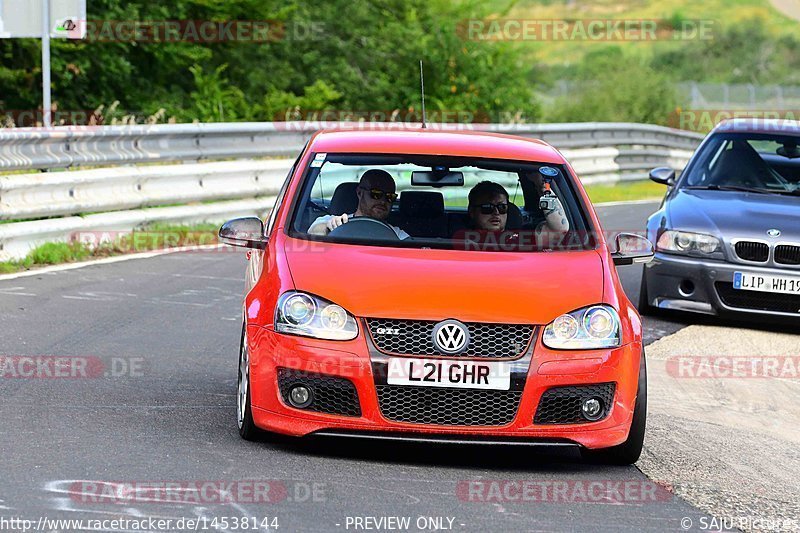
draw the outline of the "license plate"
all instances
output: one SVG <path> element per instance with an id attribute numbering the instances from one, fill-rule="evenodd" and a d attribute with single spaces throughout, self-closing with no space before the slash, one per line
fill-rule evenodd
<path id="1" fill-rule="evenodd" d="M 792 294 L 800 294 L 800 278 L 794 277 L 766 275 L 741 272 L 734 272 L 733 287 L 734 289 L 773 293 Z"/>
<path id="2" fill-rule="evenodd" d="M 510 390 L 510 369 L 508 364 L 503 362 L 484 362 L 399 358 L 389 358 L 387 381 L 390 385 L 420 386 L 476 389 Z"/>

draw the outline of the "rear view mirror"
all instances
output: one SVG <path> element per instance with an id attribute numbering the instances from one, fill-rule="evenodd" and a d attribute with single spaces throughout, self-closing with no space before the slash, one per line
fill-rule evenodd
<path id="1" fill-rule="evenodd" d="M 463 172 L 457 171 L 448 171 L 444 172 L 434 171 L 412 171 L 411 182 L 412 186 L 431 186 L 435 187 L 450 186 L 464 186 L 464 177 Z"/>
<path id="2" fill-rule="evenodd" d="M 612 258 L 615 265 L 630 265 L 636 263 L 646 263 L 652 260 L 654 253 L 654 249 L 653 245 L 649 240 L 642 236 L 629 233 L 620 233 L 615 237 L 612 252 Z"/>
<path id="3" fill-rule="evenodd" d="M 264 249 L 268 240 L 264 235 L 264 226 L 262 221 L 256 217 L 246 217 L 229 220 L 219 229 L 219 238 L 223 243 L 234 246 L 251 248 Z"/>
<path id="4" fill-rule="evenodd" d="M 661 184 L 670 186 L 674 185 L 675 181 L 676 174 L 675 170 L 668 167 L 659 167 L 651 170 L 649 174 L 650 179 L 655 182 Z"/>

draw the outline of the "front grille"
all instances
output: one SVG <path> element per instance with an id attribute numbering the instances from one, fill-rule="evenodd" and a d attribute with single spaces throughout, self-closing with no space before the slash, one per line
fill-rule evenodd
<path id="1" fill-rule="evenodd" d="M 715 287 L 720 298 L 725 305 L 734 308 L 791 313 L 800 313 L 800 295 L 772 293 L 734 289 L 732 283 L 728 282 L 716 282 Z"/>
<path id="2" fill-rule="evenodd" d="M 756 262 L 766 262 L 769 255 L 769 246 L 765 243 L 750 241 L 740 241 L 735 244 L 734 248 L 737 256 L 742 260 Z"/>
<path id="3" fill-rule="evenodd" d="M 434 327 L 438 322 L 432 321 L 382 319 L 366 319 L 371 335 L 377 348 L 384 353 L 396 355 L 436 356 L 445 355 L 434 346 L 432 337 Z M 458 356 L 468 357 L 512 359 L 522 355 L 526 349 L 534 332 L 534 327 L 530 325 L 475 323 L 466 323 L 471 339 L 465 351 Z M 399 330 L 399 334 L 379 334 L 378 330 L 384 328 Z"/>
<path id="4" fill-rule="evenodd" d="M 389 420 L 410 423 L 455 426 L 501 426 L 511 423 L 516 415 L 522 391 L 478 390 L 378 385 L 377 389 L 380 408 L 382 415 Z"/>
<path id="5" fill-rule="evenodd" d="M 603 383 L 594 385 L 557 387 L 549 389 L 542 395 L 534 419 L 534 424 L 564 424 L 587 423 L 588 421 L 583 417 L 581 408 L 583 401 L 589 398 L 596 397 L 602 400 L 603 408 L 603 413 L 599 420 L 608 416 L 612 406 L 615 390 L 615 383 Z"/>
<path id="6" fill-rule="evenodd" d="M 775 262 L 777 263 L 789 265 L 800 265 L 800 246 L 794 245 L 778 245 L 775 250 Z"/>
<path id="7" fill-rule="evenodd" d="M 299 384 L 308 387 L 312 393 L 312 404 L 302 409 L 323 413 L 350 416 L 360 416 L 361 412 L 357 392 L 353 383 L 347 379 L 343 378 L 299 371 L 283 368 L 278 368 L 278 382 L 281 396 L 286 405 L 292 405 L 289 401 L 289 392 L 294 386 Z"/>

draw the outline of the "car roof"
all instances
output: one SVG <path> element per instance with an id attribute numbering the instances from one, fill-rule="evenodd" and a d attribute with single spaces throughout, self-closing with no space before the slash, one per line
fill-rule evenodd
<path id="1" fill-rule="evenodd" d="M 564 164 L 565 160 L 557 150 L 541 140 L 481 131 L 454 131 L 414 128 L 399 128 L 390 130 L 322 130 L 313 137 L 311 143 L 311 151 L 319 153 L 368 153 L 442 155 L 544 162 L 555 164 Z"/>
<path id="2" fill-rule="evenodd" d="M 736 118 L 722 121 L 712 130 L 712 133 L 760 133 L 771 134 L 800 135 L 800 121 L 779 119 L 755 118 Z"/>

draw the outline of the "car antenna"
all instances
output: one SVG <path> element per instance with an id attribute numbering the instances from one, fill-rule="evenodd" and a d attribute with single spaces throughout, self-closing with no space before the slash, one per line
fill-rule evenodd
<path id="1" fill-rule="evenodd" d="M 426 123 L 425 100 L 424 84 L 423 67 L 423 61 L 421 60 L 419 61 L 420 71 L 421 94 L 422 110 L 422 129 L 426 129 Z"/>

